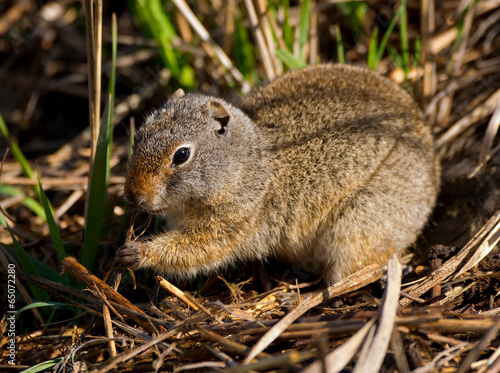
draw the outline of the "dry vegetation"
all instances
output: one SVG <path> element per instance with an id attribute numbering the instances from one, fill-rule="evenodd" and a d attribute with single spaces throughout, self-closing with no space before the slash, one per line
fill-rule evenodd
<path id="1" fill-rule="evenodd" d="M 386 268 L 372 266 L 325 290 L 304 272 L 278 263 L 248 264 L 197 281 L 172 284 L 149 273 L 136 273 L 136 278 L 112 271 L 114 251 L 125 241 L 131 213 L 123 200 L 122 187 L 129 149 L 129 132 L 143 112 L 157 106 L 177 87 L 204 89 L 231 97 L 230 87 L 242 92 L 260 80 L 281 74 L 286 67 L 275 50 L 288 48 L 282 10 L 275 19 L 260 12 L 270 5 L 260 0 L 185 1 L 164 2 L 177 33 L 170 41 L 177 56 L 178 70 L 166 63 L 171 56 L 137 27 L 139 16 L 125 4 L 106 2 L 103 13 L 103 88 L 110 78 L 111 12 L 117 12 L 118 44 L 114 142 L 99 250 L 91 273 L 70 258 L 61 262 L 43 214 L 32 205 L 37 195 L 37 180 L 29 177 L 12 155 L 5 136 L 0 138 L 3 160 L 0 177 L 0 204 L 11 231 L 0 227 L 1 283 L 7 278 L 7 263 L 16 263 L 17 311 L 27 303 L 44 301 L 31 285 L 44 290 L 56 304 L 25 310 L 17 316 L 16 370 L 43 363 L 56 372 L 160 371 L 183 370 L 263 371 L 450 372 L 500 372 L 499 261 L 497 245 L 500 235 L 499 147 L 494 140 L 500 120 L 500 4 L 498 0 L 407 1 L 407 29 L 396 26 L 387 42 L 391 48 L 379 62 L 376 69 L 412 90 L 433 129 L 443 158 L 443 189 L 433 220 L 417 246 L 412 264 L 403 268 L 393 259 Z M 34 168 L 35 160 L 68 256 L 81 258 L 91 142 L 87 58 L 84 9 L 80 1 L 0 1 L 0 111 L 13 137 Z M 308 63 L 342 60 L 337 42 L 341 36 L 347 63 L 366 64 L 370 59 L 370 39 L 378 27 L 380 41 L 401 3 L 394 1 L 340 5 L 334 0 L 312 0 L 305 37 L 300 43 L 301 5 L 293 1 L 290 8 L 291 51 Z M 39 277 L 22 265 L 13 237 L 34 261 Z M 1 340 L 0 369 L 12 371 L 7 354 L 8 337 Z M 7 304 L 7 289 L 0 291 L 0 304 Z M 94 69 L 90 69 L 94 88 L 100 80 Z M 62 268 L 80 280 L 59 276 Z M 122 279 L 117 291 L 112 289 L 117 277 Z M 10 326 L 4 317 L 1 324 L 4 332 Z M 99 117 L 95 103 L 91 113 Z M 404 40 L 409 41 L 406 57 Z"/>

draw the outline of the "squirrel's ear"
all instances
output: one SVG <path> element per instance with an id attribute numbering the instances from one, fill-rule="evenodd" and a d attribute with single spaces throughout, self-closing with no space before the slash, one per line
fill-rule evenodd
<path id="1" fill-rule="evenodd" d="M 227 126 L 231 118 L 231 115 L 225 106 L 219 102 L 215 101 L 209 101 L 202 106 L 202 111 L 218 122 L 221 126 L 214 131 L 219 135 L 225 135 L 227 130 Z"/>
<path id="2" fill-rule="evenodd" d="M 183 89 L 180 88 L 178 89 L 173 93 L 172 98 L 180 98 L 185 96 L 185 91 L 184 93 Z"/>

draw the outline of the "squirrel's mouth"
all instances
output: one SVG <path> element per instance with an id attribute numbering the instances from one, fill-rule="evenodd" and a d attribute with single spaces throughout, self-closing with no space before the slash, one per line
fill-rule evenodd
<path id="1" fill-rule="evenodd" d="M 145 211 L 152 215 L 165 215 L 167 214 L 167 210 L 165 209 L 145 209 Z"/>

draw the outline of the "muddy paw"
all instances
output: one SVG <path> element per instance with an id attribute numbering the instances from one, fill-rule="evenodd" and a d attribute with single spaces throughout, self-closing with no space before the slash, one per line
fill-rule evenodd
<path id="1" fill-rule="evenodd" d="M 143 244 L 139 242 L 135 242 L 131 241 L 124 244 L 115 254 L 115 261 L 125 268 L 129 268 L 135 270 L 139 267 L 144 258 Z"/>

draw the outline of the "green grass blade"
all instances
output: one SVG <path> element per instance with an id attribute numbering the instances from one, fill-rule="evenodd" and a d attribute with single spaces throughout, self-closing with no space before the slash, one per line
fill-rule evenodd
<path id="1" fill-rule="evenodd" d="M 31 179 L 35 180 L 35 175 L 34 171 L 25 157 L 18 145 L 12 141 L 10 133 L 0 113 L 0 130 L 5 138 L 10 149 L 14 157 L 21 167 L 23 172 L 25 176 Z M 40 201 L 40 198 L 37 187 L 33 187 L 34 192 L 38 200 Z"/>
<path id="2" fill-rule="evenodd" d="M 110 162 L 112 153 L 113 137 L 113 120 L 115 97 L 116 75 L 117 49 L 117 23 L 116 16 L 117 15 L 113 14 L 112 31 L 112 52 L 111 65 L 110 78 L 107 92 L 110 99 L 110 107 L 108 121 L 108 149 L 106 167 L 106 184 L 108 183 L 110 171 Z"/>
<path id="3" fill-rule="evenodd" d="M 46 194 L 43 189 L 40 178 L 38 179 L 39 185 L 39 189 L 42 201 L 42 203 L 47 219 L 47 224 L 48 222 L 50 232 L 60 260 L 63 260 L 66 256 L 65 249 L 63 245 L 61 236 L 53 215 L 52 207 L 48 199 Z"/>
<path id="4" fill-rule="evenodd" d="M 75 306 L 68 303 L 54 302 L 34 302 L 23 307 L 17 312 L 18 314 L 25 311 L 33 308 L 50 307 L 56 307 L 60 306 L 67 307 L 73 307 Z"/>
<path id="5" fill-rule="evenodd" d="M 21 200 L 21 204 L 22 204 L 34 212 L 34 213 L 45 221 L 46 217 L 45 212 L 43 206 L 39 202 L 34 199 L 30 197 L 26 197 Z M 23 195 L 23 192 L 19 189 L 15 187 L 10 185 L 0 184 L 0 195 L 5 196 L 14 197 L 18 196 Z"/>
<path id="6" fill-rule="evenodd" d="M 3 227 L 7 227 L 8 225 L 6 220 L 2 212 L 0 210 L 0 223 Z"/>
<path id="7" fill-rule="evenodd" d="M 367 62 L 368 66 L 371 70 L 375 70 L 377 66 L 378 62 L 377 58 L 377 54 L 378 46 L 377 48 L 378 40 L 378 28 L 374 28 L 371 35 L 368 50 Z"/>
<path id="8" fill-rule="evenodd" d="M 403 10 L 403 6 L 400 6 L 393 19 L 392 20 L 383 36 L 378 49 L 374 68 L 377 68 L 376 67 L 382 58 L 386 48 L 390 36 L 402 14 Z"/>
<path id="9" fill-rule="evenodd" d="M 335 25 L 336 35 L 337 54 L 338 62 L 344 65 L 345 61 L 345 56 L 343 44 L 342 40 L 342 36 L 340 28 L 338 24 Z"/>
<path id="10" fill-rule="evenodd" d="M 351 26 L 349 31 L 354 32 L 354 36 L 356 41 L 363 35 L 363 32 L 365 21 L 366 16 L 368 12 L 368 6 L 365 2 L 357 1 L 359 2 L 351 1 L 346 2 L 342 2 L 337 4 L 337 6 L 341 11 L 344 17 L 349 23 Z"/>
<path id="11" fill-rule="evenodd" d="M 242 73 L 246 79 L 256 84 L 258 77 L 256 71 L 255 54 L 256 56 L 255 46 L 252 42 L 247 28 L 243 26 L 243 21 L 240 19 L 236 19 L 235 22 L 234 43 L 234 53 L 233 51 L 236 66 Z"/>
<path id="12" fill-rule="evenodd" d="M 38 185 L 42 203 L 46 217 L 47 224 L 48 224 L 52 239 L 60 260 L 61 261 L 66 257 L 66 253 L 59 230 L 54 218 L 53 213 L 53 209 L 42 186 L 41 181 L 40 175 L 38 173 Z M 72 280 L 71 279 L 71 275 L 65 272 L 66 284 L 70 284 Z"/>
<path id="13" fill-rule="evenodd" d="M 156 39 L 159 45 L 159 49 L 160 55 L 164 63 L 171 71 L 173 76 L 177 78 L 180 73 L 180 68 L 174 51 L 171 47 L 171 40 L 176 34 L 175 30 L 170 20 L 164 11 L 160 0 L 132 0 L 130 3 L 135 13 L 138 17 L 142 26 L 147 32 L 150 35 Z"/>
<path id="14" fill-rule="evenodd" d="M 10 148 L 13 155 L 16 160 L 20 165 L 25 175 L 26 176 L 34 180 L 35 178 L 35 174 L 21 150 L 17 144 L 12 141 L 10 134 L 1 114 L 0 116 L 0 130 L 6 139 L 7 143 Z"/>
<path id="15" fill-rule="evenodd" d="M 404 71 L 405 71 L 403 57 L 398 52 L 398 50 L 390 45 L 388 45 L 387 49 L 389 54 L 393 60 L 396 66 L 400 68 Z M 405 73 L 405 79 L 406 77 L 406 71 Z"/>
<path id="16" fill-rule="evenodd" d="M 107 192 L 108 170 L 108 161 L 109 139 L 110 99 L 104 111 L 101 122 L 97 145 L 88 197 L 87 219 L 85 225 L 85 234 L 81 262 L 83 266 L 92 272 L 94 269 L 94 261 L 97 254 L 99 241 L 101 233 L 101 225 L 103 214 L 103 208 L 105 201 Z"/>
<path id="17" fill-rule="evenodd" d="M 177 35 L 173 26 L 168 16 L 163 9 L 163 3 L 159 0 L 147 0 L 145 2 L 148 13 L 148 17 L 155 23 L 150 24 L 156 39 L 160 42 L 160 52 L 164 60 L 171 70 L 173 75 L 177 77 L 180 73 L 180 68 L 174 51 L 171 46 L 171 39 Z"/>
<path id="18" fill-rule="evenodd" d="M 31 257 L 31 259 L 38 272 L 40 277 L 54 282 L 61 283 L 69 285 L 73 285 L 71 283 L 67 283 L 65 277 L 62 275 L 55 269 L 50 264 L 42 262 L 35 258 Z"/>
<path id="19" fill-rule="evenodd" d="M 421 46 L 421 39 L 418 37 L 417 37 L 414 42 L 413 64 L 413 65 L 415 68 L 417 67 L 420 60 Z"/>
<path id="20" fill-rule="evenodd" d="M 284 16 L 282 28 L 283 28 L 283 38 L 288 49 L 290 52 L 293 48 L 293 29 L 290 23 L 290 18 L 289 11 L 290 5 L 289 0 L 280 0 L 280 4 L 283 9 L 283 16 Z"/>
<path id="21" fill-rule="evenodd" d="M 40 363 L 34 366 L 24 370 L 19 373 L 36 373 L 44 371 L 54 366 L 64 359 L 61 357 L 62 358 L 58 358 Z"/>
<path id="22" fill-rule="evenodd" d="M 406 0 L 401 0 L 400 5 L 401 12 L 400 21 L 399 26 L 400 24 L 400 39 L 401 43 L 402 67 L 405 74 L 406 79 L 408 75 L 410 70 L 410 62 L 409 47 L 407 27 L 407 19 Z"/>
<path id="23" fill-rule="evenodd" d="M 129 3 L 141 26 L 149 36 L 155 38 L 158 43 L 160 55 L 165 66 L 172 72 L 172 76 L 180 82 L 185 88 L 194 88 L 196 84 L 194 71 L 189 63 L 184 63 L 187 57 L 183 57 L 180 53 L 172 48 L 172 40 L 177 34 L 172 22 L 163 7 L 163 2 L 160 0 L 130 0 Z"/>
<path id="24" fill-rule="evenodd" d="M 23 271 L 33 276 L 40 277 L 38 271 L 35 266 L 31 258 L 17 240 L 15 236 L 8 225 L 2 212 L 0 212 L 1 217 L 0 222 L 9 233 L 13 242 L 14 248 L 18 257 L 19 263 L 21 266 Z M 38 301 L 48 301 L 49 297 L 48 293 L 44 290 L 30 283 L 27 283 L 34 297 Z"/>
<path id="25" fill-rule="evenodd" d="M 286 50 L 281 49 L 277 49 L 275 52 L 277 57 L 284 63 L 293 69 L 299 69 L 307 66 L 307 64 L 302 60 L 296 57 L 290 52 Z"/>
<path id="26" fill-rule="evenodd" d="M 308 39 L 310 19 L 311 7 L 311 0 L 303 0 L 301 7 L 299 25 L 299 33 L 300 59 L 304 58 L 303 54 L 304 46 Z"/>
<path id="27" fill-rule="evenodd" d="M 461 41 L 463 36 L 464 26 L 465 22 L 465 18 L 470 8 L 471 4 L 472 3 L 470 3 L 466 5 L 464 9 L 460 15 L 457 25 L 458 32 L 454 42 L 454 50 L 458 50 Z"/>
<path id="28" fill-rule="evenodd" d="M 101 121 L 92 175 L 88 197 L 88 201 L 87 220 L 85 226 L 85 235 L 81 261 L 82 265 L 90 271 L 93 271 L 95 258 L 97 254 L 99 241 L 101 235 L 102 223 L 105 212 L 104 208 L 106 199 L 110 172 L 110 161 L 112 152 L 113 130 L 113 112 L 115 97 L 116 71 L 117 45 L 117 28 L 115 15 L 113 16 L 112 29 L 112 64 L 109 84 L 108 87 L 108 103 L 104 111 Z"/>

